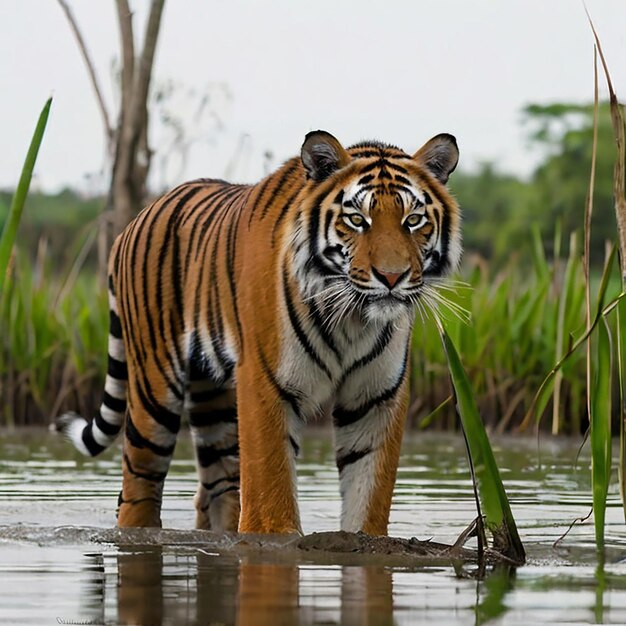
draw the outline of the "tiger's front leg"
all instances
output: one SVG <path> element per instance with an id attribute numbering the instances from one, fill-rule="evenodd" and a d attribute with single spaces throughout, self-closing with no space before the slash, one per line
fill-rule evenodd
<path id="1" fill-rule="evenodd" d="M 295 416 L 293 409 L 270 369 L 260 355 L 256 358 L 247 357 L 237 372 L 237 402 L 239 417 L 240 470 L 241 482 L 241 508 L 239 531 L 245 533 L 302 533 L 297 502 L 295 455 L 298 434 L 294 429 Z"/>
<path id="2" fill-rule="evenodd" d="M 401 443 L 408 403 L 408 386 L 407 377 L 404 373 L 392 386 L 375 392 L 371 395 L 363 394 L 340 400 L 333 413 L 335 440 L 336 462 L 339 473 L 342 502 L 341 529 L 352 532 L 362 531 L 371 535 L 386 535 L 393 492 L 399 459 Z"/>

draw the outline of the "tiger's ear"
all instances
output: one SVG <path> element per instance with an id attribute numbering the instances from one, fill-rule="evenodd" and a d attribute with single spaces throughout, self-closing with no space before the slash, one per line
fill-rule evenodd
<path id="1" fill-rule="evenodd" d="M 350 163 L 351 157 L 336 138 L 325 131 L 317 130 L 307 134 L 301 150 L 301 158 L 306 174 L 307 179 L 311 179 L 317 182 L 323 181 L 335 171 Z"/>
<path id="2" fill-rule="evenodd" d="M 455 136 L 444 133 L 436 136 L 431 139 L 414 154 L 413 158 L 428 169 L 439 181 L 445 184 L 449 177 L 456 167 L 459 157 L 459 152 Z"/>

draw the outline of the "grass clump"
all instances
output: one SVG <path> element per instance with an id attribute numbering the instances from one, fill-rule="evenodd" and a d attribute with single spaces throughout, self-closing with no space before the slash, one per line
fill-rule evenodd
<path id="1" fill-rule="evenodd" d="M 0 326 L 3 330 L 0 340 L 0 426 L 47 424 L 60 410 L 69 408 L 91 411 L 100 398 L 106 363 L 106 344 L 108 332 L 108 306 L 105 292 L 97 285 L 94 277 L 80 275 L 70 289 L 64 289 L 64 281 L 52 278 L 53 274 L 42 262 L 34 266 L 20 253 L 16 258 L 0 304 Z"/>
<path id="2" fill-rule="evenodd" d="M 527 245 L 533 249 L 532 262 L 524 269 L 513 258 L 507 267 L 494 272 L 480 257 L 469 258 L 465 264 L 466 285 L 445 293 L 447 297 L 470 314 L 471 323 L 467 323 L 442 306 L 439 311 L 446 319 L 447 332 L 460 354 L 472 385 L 477 403 L 486 425 L 495 432 L 524 430 L 536 422 L 525 418 L 539 387 L 554 365 L 585 332 L 585 284 L 583 267 L 581 263 L 579 237 L 571 234 L 566 258 L 559 253 L 564 247 L 561 235 L 554 245 L 560 256 L 548 262 L 538 232 L 528 237 Z M 426 319 L 423 324 L 418 322 L 413 338 L 412 361 L 412 404 L 409 418 L 414 427 L 432 426 L 447 430 L 458 428 L 451 396 L 447 365 L 443 356 L 437 330 L 432 320 Z M 545 394 L 534 413 L 542 418 L 538 424 L 556 434 L 583 434 L 588 426 L 586 400 L 585 355 L 583 350 L 573 353 L 564 363 L 551 383 L 550 390 L 553 394 Z M 605 276 L 606 282 L 593 275 L 593 295 L 604 290 L 606 302 L 619 294 L 619 279 L 614 272 Z"/>

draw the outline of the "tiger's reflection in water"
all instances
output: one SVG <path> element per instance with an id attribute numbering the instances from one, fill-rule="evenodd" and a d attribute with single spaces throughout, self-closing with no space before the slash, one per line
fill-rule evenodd
<path id="1" fill-rule="evenodd" d="M 297 565 L 281 562 L 255 562 L 254 558 L 211 553 L 195 548 L 171 550 L 158 546 L 134 546 L 130 549 L 101 554 L 93 554 L 88 557 L 104 565 L 104 574 L 100 580 L 102 604 L 102 622 L 106 624 L 140 624 L 144 626 L 230 624 L 245 626 L 300 624 L 384 625 L 393 622 L 392 570 L 381 566 L 343 566 Z"/>

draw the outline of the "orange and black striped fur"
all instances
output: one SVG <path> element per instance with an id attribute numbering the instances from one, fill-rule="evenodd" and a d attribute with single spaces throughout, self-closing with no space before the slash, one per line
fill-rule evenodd
<path id="1" fill-rule="evenodd" d="M 300 155 L 254 186 L 201 179 L 181 185 L 146 208 L 115 241 L 109 263 L 110 324 L 109 361 L 103 405 L 91 423 L 72 413 L 61 418 L 58 426 L 86 454 L 95 455 L 111 444 L 124 425 L 123 480 L 118 516 L 119 526 L 160 526 L 162 490 L 183 416 L 187 414 L 195 446 L 200 483 L 195 500 L 198 527 L 264 533 L 301 532 L 297 500 L 295 463 L 303 424 L 319 415 L 332 411 L 342 502 L 342 529 L 385 535 L 407 406 L 407 356 L 416 310 L 441 295 L 435 290 L 442 277 L 457 266 L 461 252 L 459 207 L 444 186 L 459 157 L 453 136 L 437 135 L 412 156 L 392 146 L 370 141 L 345 149 L 332 135 L 318 130 L 307 135 Z"/>

